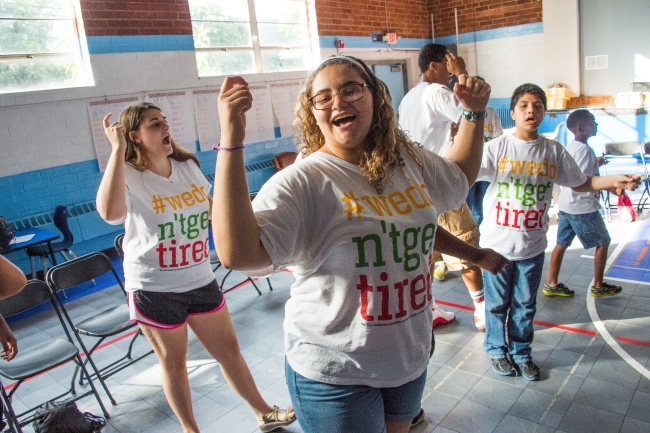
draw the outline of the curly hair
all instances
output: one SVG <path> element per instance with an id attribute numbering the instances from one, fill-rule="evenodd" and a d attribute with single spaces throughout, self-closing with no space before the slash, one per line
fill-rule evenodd
<path id="1" fill-rule="evenodd" d="M 383 191 L 384 187 L 389 184 L 396 164 L 403 167 L 404 161 L 399 149 L 403 148 L 414 160 L 423 172 L 422 163 L 412 148 L 418 145 L 411 141 L 397 124 L 388 89 L 384 83 L 376 77 L 369 67 L 362 60 L 349 56 L 334 56 L 326 60 L 309 75 L 304 90 L 300 93 L 296 113 L 297 118 L 294 122 L 295 138 L 299 150 L 305 157 L 320 149 L 325 143 L 325 138 L 318 125 L 311 106 L 310 99 L 313 89 L 313 81 L 320 71 L 331 65 L 341 65 L 354 69 L 366 82 L 373 98 L 373 117 L 370 129 L 362 145 L 362 153 L 359 163 L 359 167 L 362 173 L 375 188 L 380 195 Z"/>
<path id="2" fill-rule="evenodd" d="M 146 151 L 142 146 L 131 139 L 130 133 L 137 130 L 145 112 L 150 109 L 155 109 L 162 111 L 155 103 L 143 101 L 130 104 L 122 110 L 119 116 L 119 122 L 125 125 L 125 137 L 127 145 L 125 155 L 125 162 L 142 172 L 151 166 L 151 162 Z M 170 138 L 172 149 L 172 153 L 169 157 L 177 161 L 182 162 L 189 160 L 193 161 L 200 167 L 198 159 L 194 154 L 179 145 L 174 139 Z"/>

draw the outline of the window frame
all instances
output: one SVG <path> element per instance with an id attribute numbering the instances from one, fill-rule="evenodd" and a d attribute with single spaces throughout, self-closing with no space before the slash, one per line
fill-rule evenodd
<path id="1" fill-rule="evenodd" d="M 306 12 L 306 20 L 305 27 L 308 33 L 309 45 L 297 45 L 292 47 L 280 46 L 261 46 L 260 41 L 257 14 L 255 7 L 255 0 L 247 0 L 249 19 L 249 23 L 251 33 L 252 47 L 230 46 L 217 46 L 205 48 L 199 48 L 195 46 L 195 53 L 209 53 L 222 51 L 231 52 L 253 52 L 255 70 L 253 74 L 293 72 L 297 70 L 275 71 L 264 72 L 262 54 L 265 51 L 277 51 L 282 50 L 305 49 L 310 50 L 311 63 L 303 70 L 308 70 L 313 68 L 320 58 L 320 49 L 318 41 L 318 35 L 316 23 L 315 6 L 315 0 L 289 0 L 304 5 Z M 190 16 L 192 23 L 197 22 L 216 22 L 211 20 L 196 20 Z M 237 23 L 244 24 L 244 21 L 219 21 L 226 23 Z M 222 76 L 220 75 L 202 75 L 199 70 L 199 77 Z M 241 74 L 247 74 L 247 72 L 234 72 Z"/>
<path id="2" fill-rule="evenodd" d="M 49 17 L 43 16 L 26 18 L 24 17 L 0 17 L 0 21 L 67 21 L 71 22 L 75 37 L 74 45 L 77 49 L 73 51 L 49 52 L 29 52 L 6 54 L 0 52 L 0 61 L 25 60 L 55 58 L 63 59 L 69 57 L 81 60 L 80 64 L 79 77 L 75 83 L 66 85 L 62 82 L 55 86 L 38 86 L 18 90 L 14 89 L 6 89 L 0 86 L 0 95 L 6 94 L 63 89 L 90 86 L 94 85 L 94 82 L 85 32 L 81 11 L 80 0 L 68 0 L 71 14 L 70 17 Z"/>

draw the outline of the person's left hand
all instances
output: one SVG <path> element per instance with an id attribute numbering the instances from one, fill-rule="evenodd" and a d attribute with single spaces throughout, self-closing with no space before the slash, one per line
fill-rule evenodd
<path id="1" fill-rule="evenodd" d="M 602 156 L 600 156 L 596 158 L 597 165 L 599 166 L 599 167 L 603 165 L 608 164 L 608 162 L 606 158 Z"/>
<path id="2" fill-rule="evenodd" d="M 482 112 L 486 110 L 491 91 L 490 85 L 476 77 L 469 77 L 464 74 L 458 76 L 459 80 L 454 87 L 454 93 L 459 101 L 467 111 L 476 112 Z"/>
<path id="3" fill-rule="evenodd" d="M 7 324 L 2 316 L 0 316 L 0 341 L 3 349 L 1 353 L 1 357 L 7 361 L 11 360 L 18 354 L 17 340 L 13 333 Z"/>
<path id="4" fill-rule="evenodd" d="M 614 188 L 620 188 L 633 191 L 637 189 L 641 181 L 640 175 L 628 175 L 620 174 L 615 176 L 614 174 L 615 182 Z"/>
<path id="5" fill-rule="evenodd" d="M 474 263 L 479 267 L 488 271 L 493 274 L 497 274 L 504 267 L 509 264 L 509 260 L 505 257 L 500 254 L 489 248 L 480 248 L 480 258 Z"/>

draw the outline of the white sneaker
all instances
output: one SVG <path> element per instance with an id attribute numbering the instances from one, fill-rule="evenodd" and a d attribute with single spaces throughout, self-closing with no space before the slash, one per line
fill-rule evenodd
<path id="1" fill-rule="evenodd" d="M 443 263 L 442 263 L 436 267 L 433 273 L 434 278 L 441 281 L 445 279 L 447 271 L 447 268 L 443 261 Z"/>
<path id="2" fill-rule="evenodd" d="M 440 325 L 445 325 L 450 323 L 455 320 L 455 314 L 452 312 L 446 312 L 442 310 L 437 306 L 432 309 L 433 311 L 433 317 L 432 326 L 434 327 Z"/>
<path id="3" fill-rule="evenodd" d="M 474 318 L 476 329 L 481 332 L 485 332 L 486 327 L 485 314 L 485 302 L 481 302 L 479 303 L 475 303 L 475 307 Z"/>

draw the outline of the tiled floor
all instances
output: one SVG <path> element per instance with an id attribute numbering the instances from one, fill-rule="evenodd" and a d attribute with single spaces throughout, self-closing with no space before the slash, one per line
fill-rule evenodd
<path id="1" fill-rule="evenodd" d="M 592 278 L 592 250 L 586 251 L 577 243 L 566 253 L 560 280 L 576 290 L 575 298 L 549 298 L 539 293 L 533 350 L 534 359 L 541 367 L 541 381 L 529 382 L 520 377 L 501 377 L 492 372 L 483 348 L 483 334 L 474 330 L 470 298 L 458 274 L 450 273 L 445 281 L 435 281 L 434 294 L 445 308 L 457 314 L 457 322 L 436 328 L 436 351 L 429 365 L 427 383 L 422 403 L 427 419 L 412 432 L 564 432 L 568 433 L 593 432 L 650 432 L 650 318 L 650 287 L 623 281 L 624 292 L 615 297 L 594 300 L 586 293 Z M 246 286 L 228 293 L 226 297 L 242 350 L 263 395 L 270 403 L 285 407 L 290 401 L 284 380 L 282 330 L 283 310 L 293 278 L 290 273 L 277 273 L 272 278 L 273 292 L 269 292 L 265 281 L 257 283 L 264 294 L 259 297 L 252 287 Z M 180 428 L 163 395 L 157 360 L 153 355 L 108 379 L 107 383 L 118 403 L 115 407 L 104 399 L 111 416 L 104 432 L 179 432 Z M 188 355 L 188 368 L 193 392 L 194 408 L 202 432 L 248 433 L 258 431 L 254 417 L 243 401 L 230 390 L 215 362 L 191 334 Z M 71 366 L 65 366 L 22 385 L 14 402 L 16 408 L 42 400 L 67 386 L 71 372 Z M 55 317 L 51 311 L 11 324 L 23 348 L 55 336 Z M 73 315 L 92 315 L 95 311 L 123 301 L 118 291 L 107 289 L 71 303 Z M 608 227 L 613 239 L 610 255 L 632 233 L 635 225 L 615 220 Z M 128 340 L 122 340 L 101 350 L 102 362 L 107 362 L 125 350 Z M 80 409 L 99 414 L 100 410 L 91 396 L 80 402 Z M 549 234 L 549 253 L 554 244 L 555 233 L 553 225 Z M 286 432 L 302 432 L 295 422 Z M 137 350 L 148 350 L 148 344 L 142 339 Z"/>

